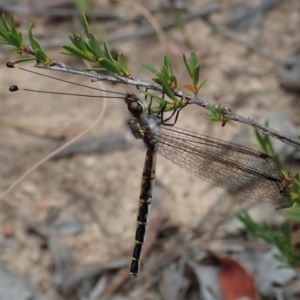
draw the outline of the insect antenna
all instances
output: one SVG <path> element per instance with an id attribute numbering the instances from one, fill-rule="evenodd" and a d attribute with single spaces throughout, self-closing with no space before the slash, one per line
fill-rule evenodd
<path id="1" fill-rule="evenodd" d="M 96 91 L 114 94 L 114 96 L 104 95 L 106 96 L 100 95 L 78 94 L 71 93 L 65 92 L 61 92 L 47 91 L 37 90 L 25 88 L 15 85 L 10 86 L 9 90 L 10 92 L 14 92 L 20 90 L 22 90 L 32 92 L 61 95 L 75 96 L 79 96 L 91 98 L 107 98 L 120 99 L 124 99 L 125 94 L 119 92 L 107 90 L 105 89 L 97 88 L 71 81 L 44 74 L 42 73 L 20 67 L 16 67 L 14 63 L 10 62 L 9 62 L 5 65 L 9 68 L 16 68 L 21 70 L 27 72 L 48 78 L 58 81 L 74 85 L 92 90 L 96 90 Z"/>

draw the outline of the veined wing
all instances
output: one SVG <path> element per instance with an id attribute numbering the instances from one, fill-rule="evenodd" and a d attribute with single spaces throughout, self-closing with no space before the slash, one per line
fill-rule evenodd
<path id="1" fill-rule="evenodd" d="M 158 153 L 192 174 L 225 189 L 230 193 L 237 196 L 266 202 L 281 203 L 288 200 L 287 193 L 287 187 L 283 181 L 280 168 L 274 159 L 268 155 L 252 149 L 210 137 L 174 127 L 162 126 L 160 134 L 149 129 L 145 135 L 148 137 L 150 142 L 155 144 Z"/>

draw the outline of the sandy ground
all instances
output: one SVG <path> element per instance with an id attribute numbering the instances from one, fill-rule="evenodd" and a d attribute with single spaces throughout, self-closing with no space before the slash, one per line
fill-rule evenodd
<path id="1" fill-rule="evenodd" d="M 101 154 L 83 154 L 60 160 L 50 160 L 33 172 L 0 203 L 1 243 L 1 259 L 13 270 L 26 276 L 29 281 L 47 292 L 51 284 L 51 260 L 49 252 L 40 248 L 40 238 L 26 234 L 22 215 L 39 224 L 44 224 L 47 211 L 51 207 L 61 208 L 60 219 L 72 216 L 85 222 L 84 230 L 76 236 L 64 238 L 64 242 L 73 249 L 73 270 L 85 265 L 123 257 L 130 258 L 134 240 L 135 224 L 144 154 L 137 146 L 126 150 L 116 150 Z M 1 85 L 0 168 L 0 191 L 4 191 L 27 170 L 63 143 L 40 137 L 36 134 L 51 135 L 65 134 L 70 139 L 84 130 L 96 119 L 102 108 L 103 101 L 95 98 L 56 96 L 29 92 L 8 93 L 8 87 L 13 84 L 33 89 L 64 92 L 98 94 L 91 90 L 85 91 L 81 88 L 41 77 L 15 69 L 7 69 L 4 62 L 16 59 L 2 48 L 0 74 Z M 227 106 L 239 114 L 260 121 L 265 112 L 271 110 L 284 111 L 294 125 L 299 128 L 299 113 L 298 96 L 282 89 L 279 85 L 276 74 L 282 67 L 213 32 L 206 23 L 199 19 L 186 24 L 186 29 L 195 50 L 198 54 L 202 68 L 201 77 L 208 80 L 200 93 L 201 97 L 211 102 Z M 187 173 L 159 156 L 156 172 L 159 184 L 155 191 L 159 202 L 154 200 L 153 217 L 161 210 L 167 213 L 170 221 L 178 225 L 182 235 L 199 220 L 222 191 Z M 300 3 L 296 0 L 282 2 L 266 15 L 262 27 L 238 33 L 243 38 L 254 41 L 278 57 L 286 58 L 295 52 L 299 43 Z M 140 64 L 147 63 L 160 67 L 163 53 L 156 37 L 149 37 L 114 43 L 110 46 L 126 54 L 133 76 L 149 81 L 151 75 Z M 192 106 L 184 109 L 176 126 L 229 141 L 246 127 L 232 122 L 223 128 L 219 124 L 208 121 L 204 117 L 207 112 L 199 107 Z M 88 133 L 87 137 L 104 135 L 117 132 L 129 133 L 125 126 L 128 113 L 123 102 L 117 99 L 107 99 L 107 108 L 101 121 Z M 165 33 L 177 76 L 185 83 L 187 79 L 181 56 L 182 52 L 190 52 L 182 44 L 183 36 L 176 28 Z M 60 36 L 62 31 L 70 31 L 69 25 L 45 24 L 37 18 L 36 33 L 45 34 L 51 27 L 51 34 Z M 214 20 L 221 23 L 225 21 L 225 17 L 232 9 L 232 1 L 220 1 L 223 9 L 214 15 Z M 98 86 L 87 79 L 52 72 L 51 75 L 86 84 Z M 99 229 L 85 205 L 85 200 L 90 203 L 108 235 Z M 135 91 L 134 87 L 105 84 L 106 89 L 124 92 Z M 74 65 L 74 60 L 57 55 L 58 49 L 51 49 L 49 55 Z M 252 130 L 248 128 L 249 138 L 247 146 L 257 147 Z M 69 189 L 69 185 L 83 194 L 85 199 L 78 199 Z M 127 8 L 123 8 L 123 17 L 134 13 Z M 16 130 L 17 125 L 29 132 Z M 30 70 L 33 64 L 25 64 Z M 206 6 L 204 1 L 198 7 Z"/>

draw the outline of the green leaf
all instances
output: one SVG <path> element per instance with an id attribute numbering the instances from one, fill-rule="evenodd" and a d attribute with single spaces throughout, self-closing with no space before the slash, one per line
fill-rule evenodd
<path id="1" fill-rule="evenodd" d="M 175 75 L 171 75 L 169 78 L 171 86 L 172 84 L 172 89 L 177 89 L 178 85 L 177 84 L 177 79 Z"/>
<path id="2" fill-rule="evenodd" d="M 160 107 L 164 105 L 166 102 L 167 101 L 163 99 L 154 94 L 150 93 L 151 92 L 141 90 L 140 92 L 146 96 L 147 96 L 153 99 L 158 103 Z"/>
<path id="3" fill-rule="evenodd" d="M 11 23 L 12 25 L 10 26 L 7 21 L 4 14 L 1 16 L 2 24 L 0 24 L 0 35 L 2 38 L 1 44 L 5 44 L 10 45 L 15 47 L 19 50 L 21 51 L 23 45 L 21 32 L 20 34 L 17 32 L 13 17 L 11 14 Z"/>
<path id="4" fill-rule="evenodd" d="M 28 35 L 30 42 L 31 48 L 32 46 L 33 51 L 36 51 L 38 49 L 42 49 L 41 45 L 38 42 L 33 36 L 32 31 L 32 26 L 33 28 L 32 22 L 29 26 L 28 31 Z"/>
<path id="5" fill-rule="evenodd" d="M 7 32 L 1 24 L 0 25 L 0 35 L 3 39 L 4 41 L 5 39 L 5 43 L 7 43 L 8 37 L 8 33 Z"/>
<path id="6" fill-rule="evenodd" d="M 10 45 L 12 45 L 19 49 L 23 48 L 22 47 L 22 41 L 20 44 L 20 41 L 18 37 L 19 36 L 16 36 L 11 33 L 9 33 L 8 36 L 9 42 L 10 40 Z"/>
<path id="7" fill-rule="evenodd" d="M 167 77 L 163 77 L 162 80 L 163 91 L 164 91 L 169 98 L 175 102 L 179 101 L 178 100 L 173 93 L 169 86 L 169 81 L 168 83 Z"/>
<path id="8" fill-rule="evenodd" d="M 193 74 L 192 79 L 194 84 L 197 85 L 199 80 L 200 70 L 200 66 L 198 65 L 194 67 L 193 70 Z"/>
<path id="9" fill-rule="evenodd" d="M 95 62 L 95 59 L 91 58 L 90 56 L 83 52 L 79 50 L 72 46 L 68 45 L 62 45 L 62 49 L 63 48 L 70 52 L 60 52 L 63 54 L 79 58 L 87 60 L 93 62 Z"/>
<path id="10" fill-rule="evenodd" d="M 111 62 L 114 62 L 114 60 L 110 52 L 107 41 L 105 41 L 104 44 L 104 48 L 106 56 Z"/>
<path id="11" fill-rule="evenodd" d="M 4 28 L 6 32 L 11 32 L 11 28 L 8 23 L 6 19 L 4 12 L 2 15 L 2 23 Z M 11 17 L 12 19 L 12 14 Z"/>
<path id="12" fill-rule="evenodd" d="M 151 72 L 155 74 L 157 77 L 159 73 L 160 72 L 155 69 L 155 68 L 148 64 L 142 64 L 143 66 Z"/>
<path id="13" fill-rule="evenodd" d="M 68 35 L 71 42 L 77 49 L 78 47 L 78 42 L 76 38 L 74 37 L 77 35 L 69 33 Z"/>
<path id="14" fill-rule="evenodd" d="M 91 34 L 89 36 L 89 44 L 92 50 L 92 53 L 99 58 L 105 58 L 104 53 L 99 45 L 99 44 L 95 37 Z"/>
<path id="15" fill-rule="evenodd" d="M 173 74 L 173 71 L 171 61 L 169 56 L 167 55 L 165 55 L 164 60 L 164 64 L 169 74 Z"/>
<path id="16" fill-rule="evenodd" d="M 45 52 L 42 50 L 41 49 L 37 49 L 35 52 L 35 56 L 38 61 L 43 62 L 47 62 L 48 58 L 49 59 Z"/>
<path id="17" fill-rule="evenodd" d="M 90 45 L 89 43 L 84 40 L 82 40 L 83 46 L 83 51 L 86 52 L 90 52 L 88 53 L 93 54 L 93 50 Z"/>
<path id="18" fill-rule="evenodd" d="M 211 121 L 220 122 L 222 123 L 222 127 L 224 127 L 225 126 L 227 122 L 231 120 L 231 117 L 226 115 L 225 107 L 223 106 L 213 107 L 215 106 L 211 105 L 209 106 L 210 114 L 205 115 L 206 119 L 207 119 Z"/>
<path id="19" fill-rule="evenodd" d="M 152 78 L 153 81 L 159 85 L 162 85 L 162 80 L 159 78 Z"/>
<path id="20" fill-rule="evenodd" d="M 199 91 L 208 80 L 207 79 L 203 81 L 202 81 L 198 87 L 198 89 Z"/>
<path id="21" fill-rule="evenodd" d="M 256 128 L 255 130 L 255 134 L 256 138 L 258 141 L 262 151 L 266 153 L 268 153 L 268 151 L 265 141 L 264 137 Z"/>
<path id="22" fill-rule="evenodd" d="M 88 48 L 84 40 L 84 37 L 80 34 L 79 34 L 73 33 L 75 34 L 69 34 L 69 37 L 73 45 L 78 49 L 83 52 L 89 52 Z"/>
<path id="23" fill-rule="evenodd" d="M 130 74 L 130 73 L 127 66 L 126 62 L 123 55 L 121 54 L 123 53 L 119 53 L 118 57 L 117 61 L 118 60 L 119 67 L 122 72 L 125 76 L 129 76 Z"/>
<path id="24" fill-rule="evenodd" d="M 198 61 L 198 59 L 196 54 L 193 50 L 190 56 L 190 65 L 193 70 L 198 66 L 199 66 Z"/>
<path id="25" fill-rule="evenodd" d="M 192 77 L 193 75 L 192 69 L 190 65 L 187 61 L 185 54 L 183 54 L 183 57 L 184 63 L 188 72 L 189 76 Z"/>
<path id="26" fill-rule="evenodd" d="M 88 22 L 84 13 L 83 11 L 80 16 L 80 22 L 84 30 L 86 35 L 89 36 L 90 33 L 89 26 Z"/>
<path id="27" fill-rule="evenodd" d="M 78 44 L 78 48 L 84 52 L 87 52 L 88 50 L 87 45 L 82 34 L 78 34 L 77 39 Z"/>
<path id="28" fill-rule="evenodd" d="M 18 59 L 15 61 L 14 60 L 14 64 L 15 64 L 31 61 L 36 61 L 36 58 L 31 56 L 32 57 L 25 57 Z"/>
<path id="29" fill-rule="evenodd" d="M 112 62 L 105 58 L 103 58 L 98 60 L 100 65 L 106 69 L 107 70 L 115 74 L 121 75 L 120 69 Z"/>

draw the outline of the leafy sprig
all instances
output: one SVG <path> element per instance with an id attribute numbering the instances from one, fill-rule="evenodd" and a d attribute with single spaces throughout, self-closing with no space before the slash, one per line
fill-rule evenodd
<path id="1" fill-rule="evenodd" d="M 152 80 L 158 84 L 163 86 L 165 88 L 164 92 L 168 95 L 168 89 L 173 90 L 178 88 L 178 82 L 176 77 L 174 73 L 170 57 L 166 54 L 164 58 L 164 63 L 160 71 L 157 70 L 152 66 L 148 64 L 144 64 L 142 65 L 156 76 L 156 77 L 152 79 Z"/>
<path id="2" fill-rule="evenodd" d="M 0 30 L 0 34 L 2 38 L 1 44 L 4 44 L 9 45 L 15 47 L 11 52 L 22 53 L 24 49 L 24 46 L 22 37 L 22 33 L 18 32 L 17 33 L 15 22 L 13 16 L 14 15 L 10 15 L 10 24 L 8 23 L 6 18 L 4 14 L 2 14 L 1 19 Z"/>
<path id="3" fill-rule="evenodd" d="M 256 129 L 255 130 L 255 135 L 257 140 L 258 140 L 261 150 L 267 154 L 273 157 L 276 161 L 278 165 L 280 165 L 280 161 L 279 156 L 274 149 L 272 142 L 269 136 L 267 135 L 263 135 L 261 132 Z M 268 127 L 269 124 L 267 120 L 264 125 Z"/>
<path id="4" fill-rule="evenodd" d="M 192 92 L 196 95 L 197 95 L 202 86 L 208 81 L 206 80 L 205 80 L 201 82 L 200 79 L 200 67 L 196 53 L 193 51 L 190 56 L 190 58 L 189 63 L 185 55 L 183 53 L 183 60 L 189 75 L 192 81 L 192 84 L 187 84 L 183 86 Z"/>
<path id="5" fill-rule="evenodd" d="M 259 224 L 252 220 L 252 219 L 246 211 L 242 211 L 242 212 L 238 214 L 238 218 L 245 226 L 246 231 L 264 240 L 268 243 L 277 247 L 283 256 L 276 256 L 282 263 L 286 264 L 286 260 L 291 266 L 295 267 L 300 265 L 300 253 L 295 247 L 293 243 L 290 225 L 286 223 L 279 229 L 276 230 L 267 224 Z"/>
<path id="6" fill-rule="evenodd" d="M 106 41 L 100 46 L 95 36 L 91 33 L 89 25 L 84 13 L 82 12 L 80 18 L 80 22 L 83 28 L 83 33 L 70 33 L 69 38 L 72 44 L 65 44 L 61 46 L 64 49 L 63 54 L 82 59 L 100 65 L 84 70 L 91 71 L 109 71 L 116 75 L 131 78 L 130 72 L 125 59 L 120 52 L 115 60 Z M 2 24 L 0 27 L 0 36 L 2 39 L 2 43 L 13 46 L 15 49 L 12 51 L 22 54 L 29 54 L 30 56 L 23 57 L 15 61 L 14 64 L 26 61 L 36 60 L 40 66 L 61 66 L 63 64 L 49 57 L 39 42 L 34 36 L 32 32 L 33 25 L 29 24 L 28 33 L 30 43 L 29 47 L 24 44 L 22 38 L 22 34 L 17 30 L 12 14 L 9 23 L 4 15 L 2 15 Z M 149 64 L 143 65 L 155 75 L 154 82 L 161 85 L 163 94 L 167 96 L 172 101 L 166 101 L 164 97 L 153 97 L 160 107 L 164 107 L 167 111 L 176 110 L 185 106 L 187 103 L 183 96 L 177 98 L 174 94 L 174 90 L 178 89 L 178 80 L 174 72 L 170 57 L 165 55 L 163 65 L 159 71 Z M 188 84 L 185 86 L 196 94 L 206 81 L 199 83 L 200 69 L 196 55 L 193 51 L 188 64 L 184 56 L 185 65 L 192 80 L 192 84 Z"/>
<path id="7" fill-rule="evenodd" d="M 158 106 L 155 106 L 151 107 L 151 113 L 159 113 L 162 111 L 167 112 L 174 111 L 180 109 L 181 109 L 188 104 L 188 103 L 184 97 L 180 99 L 177 99 L 175 96 L 175 100 L 169 97 L 169 99 L 165 99 L 147 91 L 140 91 L 141 93 L 150 98 L 154 100 L 157 104 L 158 102 Z"/>
<path id="8" fill-rule="evenodd" d="M 216 122 L 221 122 L 222 127 L 224 127 L 225 126 L 227 122 L 231 120 L 231 117 L 227 115 L 226 114 L 226 107 L 222 106 L 218 105 L 220 106 L 215 107 L 211 105 L 209 107 L 210 112 L 211 113 L 206 115 L 206 119 Z"/>
<path id="9" fill-rule="evenodd" d="M 107 42 L 104 42 L 103 49 L 100 46 L 96 38 L 90 31 L 89 25 L 86 18 L 84 13 L 82 12 L 80 17 L 80 21 L 82 26 L 84 30 L 84 34 L 69 34 L 69 38 L 73 45 L 67 45 L 65 44 L 61 46 L 67 51 L 61 52 L 63 54 L 79 58 L 95 63 L 99 64 L 100 68 L 94 68 L 88 69 L 93 71 L 98 70 L 106 70 L 118 75 L 126 77 L 130 77 L 130 72 L 123 56 L 120 52 L 116 60 L 114 59 L 109 49 Z"/>

